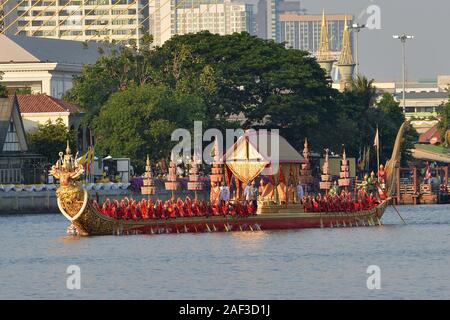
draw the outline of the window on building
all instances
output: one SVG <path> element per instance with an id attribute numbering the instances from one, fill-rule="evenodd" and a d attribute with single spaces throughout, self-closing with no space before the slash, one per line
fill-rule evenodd
<path id="1" fill-rule="evenodd" d="M 3 151 L 6 152 L 15 152 L 20 151 L 20 145 L 19 140 L 14 123 L 12 117 L 10 120 L 8 131 L 3 147 Z"/>

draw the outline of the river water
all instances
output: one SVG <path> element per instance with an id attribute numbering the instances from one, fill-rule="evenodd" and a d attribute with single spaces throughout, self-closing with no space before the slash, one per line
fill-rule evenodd
<path id="1" fill-rule="evenodd" d="M 372 227 L 224 233 L 111 236 L 80 238 L 66 237 L 65 232 L 68 223 L 61 214 L 18 215 L 0 215 L 0 298 L 15 299 L 129 299 L 345 299 L 450 299 L 450 205 L 430 206 L 404 206 L 398 207 L 408 223 L 404 225 L 392 209 L 388 209 L 383 219 L 384 227 Z M 66 284 L 69 265 L 76 265 L 80 268 L 81 290 L 69 290 Z M 369 290 L 367 286 L 367 268 L 372 265 L 378 266 L 380 271 L 381 289 Z"/>

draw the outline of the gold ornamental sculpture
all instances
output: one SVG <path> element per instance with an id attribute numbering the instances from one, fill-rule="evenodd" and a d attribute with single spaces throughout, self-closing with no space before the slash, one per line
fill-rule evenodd
<path id="1" fill-rule="evenodd" d="M 84 173 L 84 169 L 71 154 L 69 143 L 67 141 L 66 154 L 62 152 L 59 153 L 60 159 L 51 167 L 50 174 L 60 181 L 60 186 L 57 190 L 56 193 L 59 203 L 68 215 L 72 217 L 77 214 L 83 205 L 84 193 L 83 189 L 77 181 Z"/>
<path id="2" fill-rule="evenodd" d="M 303 153 L 304 161 L 301 165 L 300 173 L 299 178 L 299 182 L 304 185 L 308 185 L 313 183 L 313 180 L 311 167 L 309 157 L 309 152 L 308 141 L 305 137 Z"/>

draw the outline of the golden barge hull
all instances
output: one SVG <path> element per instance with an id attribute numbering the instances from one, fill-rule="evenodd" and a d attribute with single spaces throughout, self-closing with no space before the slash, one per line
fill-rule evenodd
<path id="1" fill-rule="evenodd" d="M 181 217 L 164 219 L 122 220 L 111 218 L 100 213 L 88 202 L 82 206 L 83 211 L 71 217 L 60 207 L 62 212 L 77 228 L 80 235 L 85 236 L 110 235 L 176 233 L 215 232 L 278 230 L 312 228 L 353 227 L 364 226 L 381 225 L 381 219 L 387 207 L 387 200 L 372 209 L 354 212 L 313 212 L 309 213 L 301 212 L 288 212 L 266 213 L 243 217 L 222 216 L 196 217 Z"/>

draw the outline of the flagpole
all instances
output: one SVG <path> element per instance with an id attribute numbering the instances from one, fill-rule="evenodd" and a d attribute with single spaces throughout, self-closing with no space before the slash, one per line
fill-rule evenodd
<path id="1" fill-rule="evenodd" d="M 377 173 L 380 167 L 380 140 L 379 136 L 378 123 L 377 125 L 377 129 L 376 133 L 377 137 Z"/>

